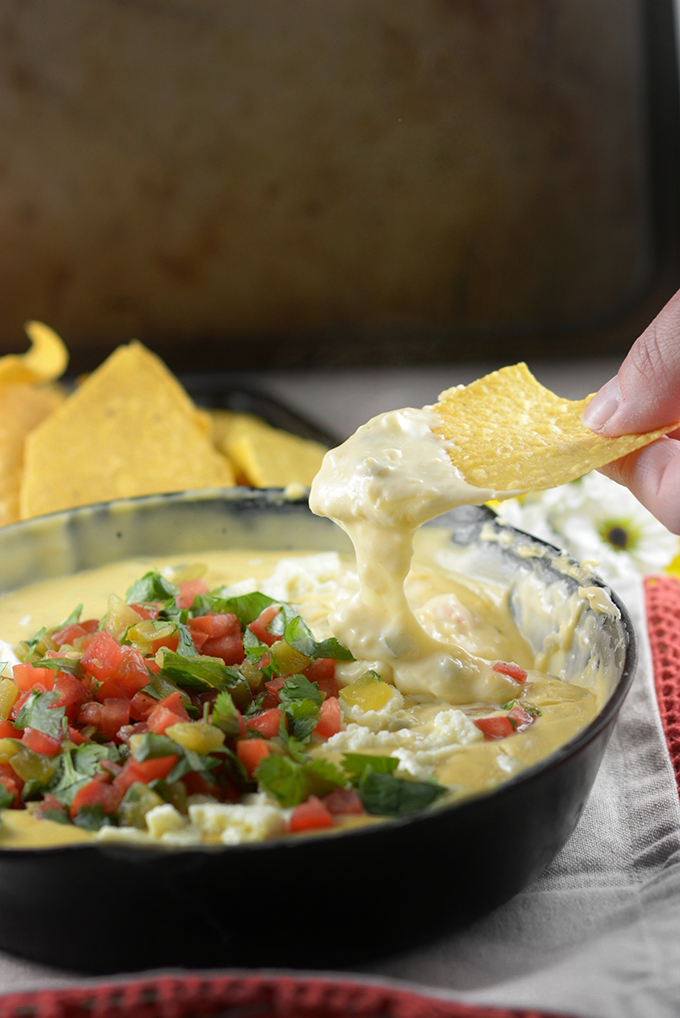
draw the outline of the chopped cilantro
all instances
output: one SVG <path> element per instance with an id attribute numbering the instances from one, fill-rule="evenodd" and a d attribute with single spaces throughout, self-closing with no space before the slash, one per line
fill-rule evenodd
<path id="1" fill-rule="evenodd" d="M 436 782 L 416 782 L 399 778 L 391 773 L 377 773 L 369 767 L 364 770 L 358 786 L 359 795 L 367 812 L 374 815 L 406 816 L 418 811 L 431 803 L 447 790 Z"/>
<path id="2" fill-rule="evenodd" d="M 296 674 L 286 677 L 283 687 L 279 691 L 279 699 L 282 705 L 307 699 L 320 707 L 323 699 L 317 683 L 311 681 L 301 674 Z"/>
<path id="3" fill-rule="evenodd" d="M 113 747 L 107 747 L 94 743 L 85 743 L 72 749 L 65 748 L 60 756 L 61 766 L 61 773 L 55 786 L 50 789 L 53 795 L 64 805 L 70 805 L 77 791 L 91 780 L 100 769 L 101 761 L 105 759 L 118 760 L 120 755 L 118 750 Z"/>
<path id="4" fill-rule="evenodd" d="M 312 794 L 324 795 L 336 788 L 345 786 L 346 778 L 336 766 L 322 759 L 296 761 L 276 754 L 271 754 L 262 760 L 256 769 L 255 776 L 261 788 L 273 795 L 283 807 L 296 806 Z"/>
<path id="5" fill-rule="evenodd" d="M 139 580 L 132 584 L 126 593 L 126 600 L 128 604 L 153 601 L 166 601 L 179 595 L 179 588 L 164 577 L 157 571 L 150 571 Z"/>
<path id="6" fill-rule="evenodd" d="M 69 824 L 70 821 L 64 810 L 58 809 L 56 807 L 51 809 L 41 811 L 40 815 L 41 819 L 49 820 L 63 824 Z"/>
<path id="7" fill-rule="evenodd" d="M 284 705 L 281 720 L 280 735 L 285 741 L 287 737 L 293 739 L 298 743 L 304 744 L 308 743 L 319 719 L 320 713 L 319 706 L 311 700 L 307 699 L 289 701 Z"/>
<path id="8" fill-rule="evenodd" d="M 254 697 L 251 703 L 243 713 L 243 717 L 246 718 L 256 715 L 262 710 L 262 705 L 266 695 L 264 692 Z"/>
<path id="9" fill-rule="evenodd" d="M 221 659 L 204 656 L 189 658 L 183 657 L 173 651 L 165 650 L 163 655 L 160 674 L 171 679 L 180 687 L 201 692 L 208 692 L 215 688 L 221 691 L 228 690 L 239 707 L 248 705 L 251 699 L 251 691 L 248 682 L 236 667 L 225 665 Z"/>
<path id="10" fill-rule="evenodd" d="M 83 677 L 83 670 L 80 664 L 80 659 L 71 657 L 61 656 L 62 657 L 44 658 L 33 663 L 35 667 L 42 667 L 50 669 L 56 673 L 61 671 L 68 673 L 78 678 Z"/>
<path id="11" fill-rule="evenodd" d="M 277 628 L 282 628 L 281 635 L 292 648 L 310 658 L 332 658 L 338 660 L 354 660 L 353 655 L 333 637 L 320 641 L 316 641 L 311 630 L 303 618 L 288 605 L 283 605 L 281 611 L 274 621 L 271 627 L 272 632 L 276 632 L 274 624 L 281 617 L 284 622 L 283 628 L 280 624 Z"/>
<path id="12" fill-rule="evenodd" d="M 344 753 L 342 761 L 343 766 L 355 785 L 361 779 L 365 771 L 370 768 L 373 773 L 390 773 L 398 767 L 399 761 L 396 757 L 353 753 Z"/>
<path id="13" fill-rule="evenodd" d="M 89 831 L 97 831 L 102 827 L 111 825 L 111 818 L 105 814 L 102 805 L 98 803 L 93 805 L 84 805 L 78 812 L 73 822 L 76 826 Z"/>
<path id="14" fill-rule="evenodd" d="M 23 705 L 16 718 L 15 726 L 19 728 L 29 727 L 55 739 L 60 740 L 62 733 L 62 719 L 65 715 L 65 708 L 52 706 L 60 699 L 61 694 L 57 691 L 46 691 L 42 692 L 34 690 Z"/>
<path id="15" fill-rule="evenodd" d="M 228 735 L 237 735 L 240 730 L 240 725 L 239 714 L 231 696 L 226 690 L 219 693 L 213 705 L 212 713 L 210 719 L 210 723 L 217 726 Z"/>
<path id="16" fill-rule="evenodd" d="M 289 758 L 274 753 L 262 759 L 255 770 L 255 776 L 260 787 L 274 796 L 283 807 L 289 807 L 297 805 L 307 797 L 307 778 L 302 765 Z"/>
<path id="17" fill-rule="evenodd" d="M 14 795 L 6 788 L 4 784 L 0 783 L 0 809 L 9 808 L 13 803 L 14 799 Z"/>
<path id="18" fill-rule="evenodd" d="M 225 597 L 216 592 L 205 595 L 196 595 L 190 609 L 192 617 L 197 617 L 213 612 L 235 614 L 238 620 L 243 630 L 260 615 L 264 609 L 277 602 L 263 593 L 257 592 L 230 597 Z"/>
<path id="19" fill-rule="evenodd" d="M 59 631 L 70 625 L 79 623 L 83 608 L 83 604 L 81 603 L 75 608 L 61 624 L 54 628 L 53 632 Z"/>
<path id="20" fill-rule="evenodd" d="M 169 737 L 165 735 L 152 732 L 148 732 L 141 736 L 132 751 L 134 758 L 140 762 L 150 759 L 154 759 L 174 755 L 181 755 L 183 749 Z"/>

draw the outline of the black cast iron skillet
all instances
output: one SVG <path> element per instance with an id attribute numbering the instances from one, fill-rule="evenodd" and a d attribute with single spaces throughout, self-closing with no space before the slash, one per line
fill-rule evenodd
<path id="1" fill-rule="evenodd" d="M 611 695 L 598 717 L 555 754 L 489 792 L 455 804 L 335 836 L 317 836 L 213 849 L 162 850 L 98 843 L 54 848 L 0 851 L 0 949 L 78 971 L 104 973 L 153 967 L 249 965 L 338 966 L 413 946 L 444 931 L 460 928 L 507 900 L 534 879 L 564 845 L 579 819 L 635 668 L 635 643 L 630 617 L 615 596 L 621 620 L 585 611 L 582 618 L 591 628 L 587 651 L 613 668 Z M 287 501 L 280 491 L 226 490 L 133 499 L 59 513 L 0 528 L 0 591 L 132 556 L 199 552 L 208 548 L 253 547 L 275 550 L 347 550 L 346 538 L 333 524 L 311 515 L 304 501 Z M 453 542 L 479 573 L 502 573 L 513 587 L 513 611 L 527 631 L 553 624 L 523 609 L 518 595 L 524 583 L 567 596 L 578 582 L 553 568 L 554 549 L 519 532 L 499 526 L 488 509 L 464 507 L 445 518 L 453 527 Z"/>

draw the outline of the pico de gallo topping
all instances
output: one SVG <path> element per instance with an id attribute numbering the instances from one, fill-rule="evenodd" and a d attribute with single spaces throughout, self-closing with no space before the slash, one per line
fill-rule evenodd
<path id="1" fill-rule="evenodd" d="M 15 649 L 20 662 L 0 682 L 0 808 L 29 809 L 34 816 L 94 831 L 115 828 L 154 834 L 155 829 L 183 831 L 188 817 L 201 819 L 203 830 L 218 830 L 215 806 L 233 806 L 232 816 L 243 822 L 242 806 L 266 800 L 278 810 L 277 823 L 263 826 L 260 837 L 334 828 L 343 817 L 408 815 L 432 803 L 446 790 L 434 780 L 418 781 L 396 776 L 397 758 L 345 752 L 337 764 L 313 752 L 344 727 L 335 664 L 353 657 L 335 638 L 319 640 L 295 608 L 258 592 L 229 596 L 228 591 L 210 591 L 202 578 L 175 583 L 157 571 L 150 571 L 128 589 L 125 598 L 112 594 L 102 619 L 82 619 L 82 604 L 53 629 L 42 629 Z"/>

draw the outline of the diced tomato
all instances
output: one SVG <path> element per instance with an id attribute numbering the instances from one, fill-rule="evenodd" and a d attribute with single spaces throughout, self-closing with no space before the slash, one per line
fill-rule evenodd
<path id="1" fill-rule="evenodd" d="M 220 658 L 228 665 L 240 664 L 244 659 L 245 655 L 243 647 L 242 639 L 240 632 L 220 637 L 206 640 L 202 646 L 201 653 L 208 656 Z"/>
<path id="2" fill-rule="evenodd" d="M 279 677 L 265 682 L 264 684 L 266 691 L 261 706 L 262 710 L 275 707 L 279 704 L 279 690 L 282 688 L 286 681 L 284 677 Z"/>
<path id="3" fill-rule="evenodd" d="M 205 776 L 195 772 L 190 772 L 184 776 L 182 780 L 188 795 L 215 795 L 217 791 L 216 785 L 207 780 Z"/>
<path id="4" fill-rule="evenodd" d="M 124 696 L 124 692 L 121 686 L 112 675 L 102 681 L 96 691 L 95 695 L 97 700 L 102 703 L 108 698 Z"/>
<path id="5" fill-rule="evenodd" d="M 118 788 L 113 785 L 105 783 L 100 780 L 94 779 L 79 789 L 73 798 L 70 808 L 70 816 L 74 819 L 84 806 L 101 806 L 105 814 L 112 814 L 118 808 L 124 793 Z"/>
<path id="6" fill-rule="evenodd" d="M 255 769 L 262 759 L 270 754 L 271 750 L 269 744 L 265 739 L 257 738 L 251 739 L 239 739 L 236 744 L 236 750 L 238 758 L 244 765 L 250 777 L 253 777 Z"/>
<path id="7" fill-rule="evenodd" d="M 139 614 L 142 619 L 155 621 L 157 619 L 160 609 L 160 605 L 152 602 L 141 602 L 137 603 L 132 603 L 130 606 Z"/>
<path id="8" fill-rule="evenodd" d="M 338 788 L 325 795 L 322 800 L 329 812 L 333 814 L 345 814 L 359 815 L 365 812 L 361 799 L 358 793 L 355 789 L 340 789 Z"/>
<path id="9" fill-rule="evenodd" d="M 323 738 L 329 738 L 340 731 L 342 718 L 341 710 L 339 701 L 337 697 L 328 697 L 321 705 L 320 717 L 314 730 L 314 734 Z"/>
<path id="10" fill-rule="evenodd" d="M 215 638 L 227 635 L 237 631 L 240 635 L 241 631 L 240 624 L 236 615 L 232 613 L 219 613 L 213 612 L 202 616 L 197 616 L 189 621 L 188 625 L 193 630 L 198 630 L 204 632 L 210 638 Z"/>
<path id="11" fill-rule="evenodd" d="M 155 661 L 153 657 L 150 658 L 145 658 L 145 663 L 150 673 L 154 674 L 158 674 L 162 665 Z"/>
<path id="12" fill-rule="evenodd" d="M 43 691 L 53 689 L 55 674 L 50 668 L 38 667 L 25 663 L 21 663 L 13 666 L 13 676 L 18 689 L 22 692 L 29 691 L 37 685 L 41 686 Z"/>
<path id="13" fill-rule="evenodd" d="M 62 805 L 56 797 L 49 793 L 45 793 L 41 801 L 36 807 L 32 815 L 42 819 L 46 811 L 55 811 L 65 816 L 66 811 Z"/>
<path id="14" fill-rule="evenodd" d="M 280 605 L 271 605 L 263 610 L 259 617 L 249 624 L 249 628 L 261 642 L 270 646 L 281 637 L 272 634 L 268 631 L 267 627 L 278 613 L 280 609 Z"/>
<path id="15" fill-rule="evenodd" d="M 20 738 L 19 731 L 9 720 L 0 719 L 0 739 L 5 738 Z"/>
<path id="16" fill-rule="evenodd" d="M 142 655 L 137 649 L 131 646 L 123 646 L 121 662 L 116 669 L 113 678 L 126 696 L 132 697 L 148 683 L 150 676 Z"/>
<path id="17" fill-rule="evenodd" d="M 19 804 L 19 796 L 23 782 L 15 775 L 10 777 L 0 773 L 0 783 L 11 796 L 13 797 L 10 806 L 13 807 Z"/>
<path id="18" fill-rule="evenodd" d="M 504 738 L 513 734 L 515 730 L 511 722 L 507 716 L 494 716 L 494 717 L 475 719 L 474 723 L 482 732 L 486 740 L 496 740 Z"/>
<path id="19" fill-rule="evenodd" d="M 161 637 L 152 641 L 151 646 L 152 653 L 155 654 L 159 649 L 163 647 L 176 652 L 179 641 L 179 631 L 174 631 L 167 636 Z"/>
<path id="20" fill-rule="evenodd" d="M 139 734 L 139 735 L 146 734 L 149 730 L 148 725 L 144 721 L 122 726 L 118 732 L 118 737 L 120 740 L 128 745 L 132 735 Z"/>
<path id="21" fill-rule="evenodd" d="M 266 739 L 270 739 L 278 735 L 282 713 L 281 708 L 271 708 L 264 711 L 257 716 L 246 719 L 246 725 L 247 729 L 253 729 L 257 731 Z"/>
<path id="22" fill-rule="evenodd" d="M 89 634 L 95 633 L 98 627 L 98 620 L 92 619 L 83 621 L 79 623 L 72 623 L 51 634 L 51 638 L 55 645 L 60 648 L 65 644 L 74 645 L 77 640 L 81 639 Z"/>
<path id="23" fill-rule="evenodd" d="M 199 642 L 201 654 L 222 658 L 226 664 L 239 664 L 244 658 L 241 628 L 237 616 L 232 613 L 210 613 L 204 616 L 198 616 L 189 622 L 190 631 L 194 637 L 194 642 L 198 649 Z M 200 634 L 205 634 L 207 639 L 201 640 Z"/>
<path id="24" fill-rule="evenodd" d="M 80 680 L 67 673 L 59 672 L 54 684 L 54 690 L 61 694 L 52 706 L 56 708 L 64 708 L 68 720 L 72 722 L 77 718 L 80 705 L 88 695 L 88 690 Z"/>
<path id="25" fill-rule="evenodd" d="M 291 833 L 314 829 L 328 828 L 334 826 L 334 820 L 331 813 L 324 803 L 317 796 L 310 796 L 306 801 L 295 807 L 290 817 L 289 826 Z"/>
<path id="26" fill-rule="evenodd" d="M 163 734 L 168 727 L 181 721 L 189 721 L 189 716 L 185 708 L 179 690 L 159 701 L 146 718 L 146 722 L 150 730 L 158 734 Z"/>
<path id="27" fill-rule="evenodd" d="M 336 679 L 335 672 L 335 660 L 331 659 L 320 658 L 313 661 L 307 669 L 303 673 L 309 680 L 317 683 L 321 692 L 326 694 L 327 697 L 337 697 L 339 693 L 339 686 Z"/>
<path id="28" fill-rule="evenodd" d="M 196 652 L 199 654 L 202 652 L 202 647 L 209 638 L 208 634 L 199 630 L 190 628 L 190 634 L 192 638 Z"/>
<path id="29" fill-rule="evenodd" d="M 180 592 L 176 598 L 176 602 L 179 609 L 189 609 L 191 606 L 195 597 L 199 595 L 208 593 L 208 587 L 204 580 L 200 578 L 193 580 L 187 581 L 177 584 Z"/>
<path id="30" fill-rule="evenodd" d="M 153 697 L 146 693 L 139 691 L 133 696 L 130 706 L 130 717 L 136 721 L 146 721 L 149 715 L 158 702 Z"/>
<path id="31" fill-rule="evenodd" d="M 116 697 L 114 698 L 107 698 L 102 705 L 100 727 L 107 739 L 113 741 L 117 738 L 118 730 L 124 725 L 129 724 L 130 712 L 130 699 L 125 697 Z"/>
<path id="32" fill-rule="evenodd" d="M 23 732 L 22 739 L 22 744 L 34 752 L 48 756 L 53 756 L 60 751 L 61 740 L 48 735 L 36 729 L 26 727 Z"/>
<path id="33" fill-rule="evenodd" d="M 520 704 L 516 703 L 508 713 L 508 717 L 515 725 L 516 731 L 522 731 L 527 728 L 535 722 L 536 718 Z"/>
<path id="34" fill-rule="evenodd" d="M 77 639 L 87 635 L 87 630 L 78 623 L 71 623 L 65 627 L 51 634 L 51 638 L 57 647 L 61 647 L 65 644 L 73 645 Z"/>
<path id="35" fill-rule="evenodd" d="M 66 707 L 82 700 L 88 695 L 88 690 L 85 686 L 82 681 L 66 672 L 59 672 L 55 680 L 54 686 L 54 690 L 60 693 L 59 699 L 54 702 L 53 707 Z"/>
<path id="36" fill-rule="evenodd" d="M 501 661 L 497 661 L 492 666 L 492 670 L 510 677 L 521 684 L 527 680 L 527 672 L 517 664 Z"/>
<path id="37" fill-rule="evenodd" d="M 69 726 L 68 731 L 68 737 L 70 741 L 74 743 L 74 745 L 81 745 L 88 742 L 91 742 L 91 740 L 82 735 L 77 729 L 72 726 Z"/>
<path id="38" fill-rule="evenodd" d="M 123 795 L 133 783 L 140 781 L 147 784 L 154 780 L 166 778 L 177 761 L 178 755 L 170 755 L 152 759 L 141 762 L 131 756 L 126 763 L 120 773 L 114 780 L 114 785 Z"/>
<path id="39" fill-rule="evenodd" d="M 99 729 L 101 725 L 102 704 L 98 702 L 88 702 L 81 707 L 78 713 L 77 722 L 83 725 L 93 725 Z"/>
<path id="40" fill-rule="evenodd" d="M 92 642 L 82 655 L 81 660 L 81 666 L 98 680 L 104 680 L 112 676 L 121 663 L 122 657 L 122 648 L 112 636 L 105 630 L 101 630 L 94 637 Z"/>

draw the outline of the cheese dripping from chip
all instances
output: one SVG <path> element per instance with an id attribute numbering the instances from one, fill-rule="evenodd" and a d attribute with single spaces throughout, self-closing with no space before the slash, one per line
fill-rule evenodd
<path id="1" fill-rule="evenodd" d="M 393 681 L 403 694 L 431 694 L 453 703 L 502 703 L 518 693 L 513 679 L 494 671 L 490 663 L 454 645 L 432 638 L 420 625 L 406 599 L 404 583 L 410 567 L 415 531 L 424 523 L 459 505 L 485 502 L 558 485 L 639 448 L 678 426 L 677 422 L 655 432 L 609 440 L 593 434 L 579 422 L 587 401 L 565 401 L 540 385 L 523 363 L 493 373 L 469 386 L 446 390 L 435 407 L 401 409 L 374 417 L 339 447 L 328 452 L 312 485 L 309 503 L 314 514 L 329 517 L 348 533 L 355 547 L 360 590 L 328 617 L 334 635 L 359 659 L 379 662 L 382 678 Z"/>

